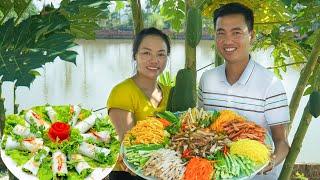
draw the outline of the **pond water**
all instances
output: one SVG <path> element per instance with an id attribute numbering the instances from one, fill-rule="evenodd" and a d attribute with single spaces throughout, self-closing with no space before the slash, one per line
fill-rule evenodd
<path id="1" fill-rule="evenodd" d="M 66 104 L 81 104 L 83 107 L 94 110 L 105 107 L 106 100 L 113 86 L 124 79 L 131 76 L 133 72 L 133 67 L 131 55 L 131 40 L 104 40 L 86 41 L 82 40 L 77 42 L 80 45 L 74 48 L 78 53 L 76 65 L 56 59 L 53 63 L 48 63 L 40 70 L 41 76 L 37 77 L 30 87 L 30 89 L 25 87 L 19 87 L 17 90 L 17 103 L 20 104 L 19 109 L 25 109 L 33 106 L 42 105 L 47 103 L 55 105 Z M 296 163 L 320 163 L 320 156 L 317 155 L 320 148 L 320 131 L 317 129 L 320 128 L 320 117 L 312 121 L 310 125 L 299 156 Z M 166 69 L 174 75 L 180 69 L 184 67 L 184 41 L 176 40 L 172 42 L 172 51 L 169 62 Z M 214 61 L 213 51 L 211 47 L 212 41 L 201 41 L 197 48 L 197 70 Z M 290 100 L 294 89 L 298 80 L 300 71 L 289 68 L 287 73 L 283 75 L 283 81 L 289 100 Z M 7 110 L 7 114 L 13 113 L 13 83 L 5 82 L 3 86 L 3 95 L 6 99 L 5 106 Z M 252 57 L 261 64 L 267 67 L 271 66 L 272 58 L 270 54 L 271 49 L 267 51 L 259 51 L 252 53 Z M 304 97 L 301 102 L 295 121 L 292 132 L 289 137 L 289 141 L 292 141 L 293 134 L 297 127 L 308 98 Z M 211 67 L 198 71 L 197 77 L 199 79 L 202 73 Z M 100 110 L 101 113 L 106 114 L 106 110 Z"/>

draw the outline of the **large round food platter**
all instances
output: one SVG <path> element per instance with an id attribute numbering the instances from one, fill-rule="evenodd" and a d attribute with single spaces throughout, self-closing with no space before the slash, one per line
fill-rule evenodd
<path id="1" fill-rule="evenodd" d="M 1 144 L 1 156 L 4 163 L 13 175 L 19 179 L 26 179 L 30 180 L 43 179 L 72 179 L 76 180 L 85 179 L 103 179 L 111 172 L 117 160 L 119 154 L 120 144 L 114 128 L 111 122 L 108 118 L 92 112 L 77 105 L 72 105 L 54 106 L 46 105 L 31 108 L 23 111 L 18 115 L 9 115 L 6 117 L 4 133 Z"/>
<path id="2" fill-rule="evenodd" d="M 150 118 L 138 122 L 125 136 L 124 140 L 121 145 L 120 153 L 123 157 L 123 161 L 130 170 L 139 176 L 147 180 L 162 179 L 235 179 L 240 180 L 253 178 L 258 173 L 266 166 L 268 165 L 270 156 L 274 149 L 273 141 L 267 130 L 232 111 L 228 110 L 207 112 L 201 109 L 193 108 L 185 112 L 175 113 L 169 112 L 159 113 L 157 118 Z"/>

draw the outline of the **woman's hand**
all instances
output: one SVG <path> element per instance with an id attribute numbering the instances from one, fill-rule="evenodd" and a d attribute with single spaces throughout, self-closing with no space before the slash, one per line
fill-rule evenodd
<path id="1" fill-rule="evenodd" d="M 134 123 L 133 113 L 123 110 L 115 108 L 110 108 L 108 114 L 109 112 L 109 116 L 114 126 L 119 137 L 119 141 L 122 142 L 125 134 L 128 131 L 134 126 L 135 122 Z"/>
<path id="2" fill-rule="evenodd" d="M 123 156 L 121 155 L 119 155 L 118 162 L 117 162 L 123 171 L 125 171 L 129 173 L 133 176 L 136 176 L 136 174 L 131 171 L 125 164 L 123 160 Z"/>

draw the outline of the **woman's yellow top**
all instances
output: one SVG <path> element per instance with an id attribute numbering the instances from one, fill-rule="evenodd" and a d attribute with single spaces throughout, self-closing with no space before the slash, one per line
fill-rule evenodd
<path id="1" fill-rule="evenodd" d="M 114 87 L 111 92 L 108 99 L 107 104 L 108 112 L 110 108 L 115 108 L 128 111 L 133 113 L 134 119 L 135 121 L 144 120 L 149 116 L 154 116 L 158 112 L 162 112 L 166 110 L 167 103 L 170 91 L 170 87 L 159 84 L 162 92 L 162 99 L 158 107 L 154 107 L 148 98 L 144 93 L 130 77 Z M 124 170 L 118 162 L 112 171 L 119 171 Z"/>
<path id="2" fill-rule="evenodd" d="M 110 94 L 107 102 L 107 106 L 108 110 L 111 108 L 115 108 L 125 110 L 133 113 L 134 119 L 135 121 L 144 120 L 149 116 L 154 116 L 158 112 L 162 112 L 166 110 L 167 103 L 170 91 L 170 87 L 159 84 L 162 92 L 162 99 L 158 107 L 154 107 L 147 96 L 144 93 L 130 77 L 122 82 L 116 85 L 112 90 Z"/>

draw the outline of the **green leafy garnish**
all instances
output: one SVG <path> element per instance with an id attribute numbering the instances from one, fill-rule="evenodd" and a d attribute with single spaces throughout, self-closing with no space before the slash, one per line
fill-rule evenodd
<path id="1" fill-rule="evenodd" d="M 181 123 L 180 119 L 171 112 L 170 111 L 166 111 L 164 112 L 160 112 L 156 114 L 159 117 L 165 119 L 171 123 L 172 124 L 164 129 L 169 132 L 171 134 L 175 134 L 180 131 L 181 127 Z"/>
<path id="2" fill-rule="evenodd" d="M 13 161 L 17 163 L 18 166 L 25 164 L 29 159 L 31 159 L 32 154 L 26 151 L 23 151 L 15 149 L 13 150 L 7 150 L 5 151 L 6 155 L 10 156 Z"/>
<path id="3" fill-rule="evenodd" d="M 36 162 L 40 161 L 40 160 L 42 156 L 47 154 L 47 151 L 44 149 L 40 149 L 34 157 L 34 159 Z"/>
<path id="4" fill-rule="evenodd" d="M 14 127 L 18 124 L 23 125 L 21 126 L 25 126 L 26 123 L 23 117 L 24 116 L 16 115 L 8 115 L 6 118 L 5 123 L 4 134 L 10 134 L 10 132 L 12 132 Z"/>

